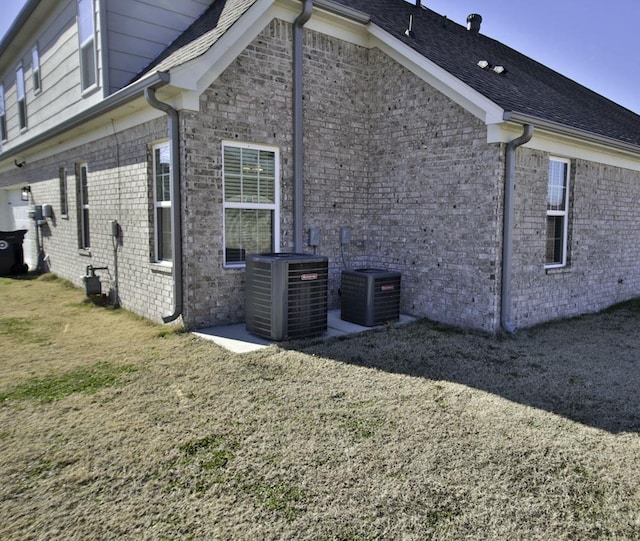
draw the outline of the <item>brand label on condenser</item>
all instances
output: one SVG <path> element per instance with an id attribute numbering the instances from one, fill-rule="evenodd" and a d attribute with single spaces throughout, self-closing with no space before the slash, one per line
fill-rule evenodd
<path id="1" fill-rule="evenodd" d="M 395 289 L 395 285 L 391 284 L 386 284 L 388 285 L 382 285 L 380 289 L 382 290 L 380 291 L 391 291 Z"/>
<path id="2" fill-rule="evenodd" d="M 301 280 L 304 281 L 308 281 L 317 280 L 318 278 L 318 274 L 316 273 L 309 273 L 305 274 L 302 274 L 301 276 Z"/>

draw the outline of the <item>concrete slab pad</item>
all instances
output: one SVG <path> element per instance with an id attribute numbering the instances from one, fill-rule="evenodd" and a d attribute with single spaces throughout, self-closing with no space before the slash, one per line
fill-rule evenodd
<path id="1" fill-rule="evenodd" d="M 233 353 L 246 353 L 262 349 L 276 343 L 253 335 L 247 331 L 244 323 L 223 326 L 201 329 L 192 333 L 196 336 L 210 340 Z M 324 335 L 324 339 L 369 331 L 380 327 L 367 327 L 344 321 L 340 317 L 340 310 L 330 310 L 327 316 L 327 331 Z M 397 325 L 405 324 L 415 320 L 415 318 L 401 314 Z"/>
<path id="2" fill-rule="evenodd" d="M 268 347 L 272 343 L 264 339 L 253 335 L 247 331 L 244 323 L 239 324 L 215 327 L 203 329 L 192 333 L 196 336 L 213 341 L 215 343 L 234 353 L 247 353 Z"/>

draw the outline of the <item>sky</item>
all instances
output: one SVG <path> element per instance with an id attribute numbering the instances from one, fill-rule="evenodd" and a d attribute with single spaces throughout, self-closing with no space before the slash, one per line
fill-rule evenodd
<path id="1" fill-rule="evenodd" d="M 640 114 L 640 6 L 640 0 L 609 0 L 605 1 L 565 0 L 422 0 L 423 5 L 462 25 L 466 25 L 466 17 L 471 13 L 479 13 L 483 18 L 481 33 L 507 45 L 620 104 Z M 27 0 L 1 0 L 3 13 L 0 19 L 0 35 L 3 37 Z M 412 3 L 416 0 L 404 0 Z"/>
<path id="2" fill-rule="evenodd" d="M 522 53 L 631 110 L 640 114 L 640 7 L 640 0 L 609 0 L 605 1 L 565 0 L 422 0 L 422 4 L 458 23 L 466 26 L 466 17 L 472 13 L 479 13 L 483 19 L 480 32 Z"/>

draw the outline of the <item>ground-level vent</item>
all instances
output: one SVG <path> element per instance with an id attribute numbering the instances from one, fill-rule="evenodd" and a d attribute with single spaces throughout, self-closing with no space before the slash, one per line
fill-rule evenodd
<path id="1" fill-rule="evenodd" d="M 401 272 L 371 268 L 343 271 L 341 278 L 341 319 L 364 326 L 374 326 L 399 319 Z"/>
<path id="2" fill-rule="evenodd" d="M 273 340 L 282 340 L 314 336 L 326 332 L 327 326 L 328 258 L 321 256 L 292 253 L 249 254 L 246 259 L 246 329 L 257 336 Z"/>

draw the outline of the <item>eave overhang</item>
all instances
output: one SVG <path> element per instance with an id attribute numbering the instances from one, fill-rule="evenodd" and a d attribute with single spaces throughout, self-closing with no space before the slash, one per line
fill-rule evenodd
<path id="1" fill-rule="evenodd" d="M 171 83 L 169 74 L 161 72 L 154 72 L 111 95 L 93 106 L 59 124 L 54 127 L 0 153 L 0 163 L 25 153 L 32 149 L 57 137 L 80 127 L 87 123 L 115 110 L 132 101 L 143 96 L 146 88 L 157 89 Z"/>
<path id="2" fill-rule="evenodd" d="M 509 122 L 515 122 L 521 124 L 531 124 L 550 133 L 575 138 L 585 142 L 608 147 L 612 149 L 628 153 L 634 154 L 640 158 L 640 145 L 630 143 L 611 137 L 602 135 L 538 117 L 512 111 L 506 111 L 503 117 L 504 121 Z"/>

